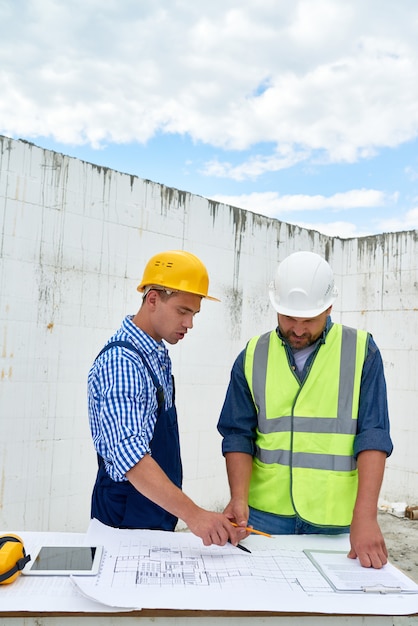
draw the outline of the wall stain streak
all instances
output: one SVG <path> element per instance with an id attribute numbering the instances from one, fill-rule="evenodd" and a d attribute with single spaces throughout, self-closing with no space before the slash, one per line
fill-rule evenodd
<path id="1" fill-rule="evenodd" d="M 12 150 L 12 144 L 13 140 L 9 138 L 0 135 L 1 153 L 2 155 L 4 152 L 8 152 L 9 156 Z M 25 144 L 30 142 L 25 142 L 22 140 Z"/>
<path id="2" fill-rule="evenodd" d="M 94 170 L 101 176 L 103 172 L 104 177 L 110 173 L 108 172 L 112 172 L 114 170 L 110 170 L 110 168 L 103 166 L 98 165 L 89 163 L 89 164 L 92 168 Z"/>
<path id="3" fill-rule="evenodd" d="M 162 207 L 166 213 L 171 206 L 175 208 L 185 207 L 187 198 L 189 194 L 187 192 L 179 190 L 174 188 L 168 187 L 161 185 L 161 189 Z"/>
<path id="4" fill-rule="evenodd" d="M 242 241 L 246 231 L 247 221 L 247 212 L 239 208 L 231 206 L 230 211 L 232 215 L 235 242 L 234 249 L 234 259 L 233 282 L 233 286 L 234 290 L 238 290 L 239 286 L 240 262 L 241 258 Z"/>
<path id="5" fill-rule="evenodd" d="M 212 218 L 212 224 L 215 225 L 219 210 L 220 204 L 220 203 L 209 199 L 207 202 L 208 202 L 208 206 L 210 214 Z"/>
<path id="6" fill-rule="evenodd" d="M 243 239 L 245 235 L 247 224 L 247 212 L 237 207 L 230 206 L 230 213 L 232 217 L 235 243 L 234 244 L 234 253 L 233 274 L 232 289 L 228 297 L 228 303 L 232 324 L 231 331 L 231 335 L 234 339 L 239 337 L 242 323 L 243 289 L 240 283 L 240 274 L 241 258 Z"/>

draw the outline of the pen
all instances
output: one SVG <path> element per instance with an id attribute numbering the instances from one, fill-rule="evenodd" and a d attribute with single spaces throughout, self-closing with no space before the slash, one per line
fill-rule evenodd
<path id="1" fill-rule="evenodd" d="M 235 547 L 239 548 L 241 550 L 251 554 L 251 551 L 247 548 L 244 546 L 240 544 L 237 544 Z M 231 543 L 230 540 L 229 543 Z M 233 545 L 232 543 L 231 545 Z"/>
<path id="2" fill-rule="evenodd" d="M 269 537 L 273 536 L 272 535 L 255 529 L 251 527 L 245 527 L 245 530 L 248 532 L 253 533 L 264 536 Z M 237 524 L 233 522 L 229 522 L 235 527 L 239 527 L 238 524 Z"/>

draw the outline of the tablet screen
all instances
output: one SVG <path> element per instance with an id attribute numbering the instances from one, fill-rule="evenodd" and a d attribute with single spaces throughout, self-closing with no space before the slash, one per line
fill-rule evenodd
<path id="1" fill-rule="evenodd" d="M 102 546 L 42 546 L 31 563 L 30 561 L 24 571 L 25 574 L 54 575 L 76 574 L 83 575 L 94 575 L 98 573 L 102 552 Z"/>

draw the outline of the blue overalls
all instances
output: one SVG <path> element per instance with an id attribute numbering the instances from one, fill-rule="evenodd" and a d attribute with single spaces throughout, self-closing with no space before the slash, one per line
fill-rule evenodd
<path id="1" fill-rule="evenodd" d="M 98 472 L 92 495 L 91 512 L 91 517 L 96 519 L 109 526 L 120 528 L 132 528 L 173 531 L 177 523 L 177 518 L 157 505 L 137 491 L 129 481 L 117 482 L 110 478 L 106 471 L 103 458 L 98 455 Z M 150 447 L 153 458 L 177 487 L 182 488 L 182 467 L 180 453 L 179 435 L 176 410 L 173 397 L 173 404 L 169 409 L 164 409 L 164 392 L 156 376 L 139 351 L 132 344 L 122 341 L 115 341 L 106 345 L 98 356 L 115 345 L 126 347 L 139 355 L 148 371 L 156 388 L 158 405 L 158 411 L 153 436 Z"/>

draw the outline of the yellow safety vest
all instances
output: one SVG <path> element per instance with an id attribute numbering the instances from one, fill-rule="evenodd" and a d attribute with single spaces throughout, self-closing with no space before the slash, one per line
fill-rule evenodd
<path id="1" fill-rule="evenodd" d="M 244 371 L 257 411 L 256 449 L 250 486 L 249 505 L 257 509 L 285 516 L 297 515 L 310 523 L 320 526 L 347 526 L 351 523 L 358 482 L 356 462 L 353 456 L 353 447 L 357 423 L 361 376 L 368 345 L 369 333 L 334 323 L 326 336 L 326 340 L 318 349 L 305 380 L 302 384 L 290 366 L 285 347 L 275 331 L 250 339 L 246 349 Z"/>

